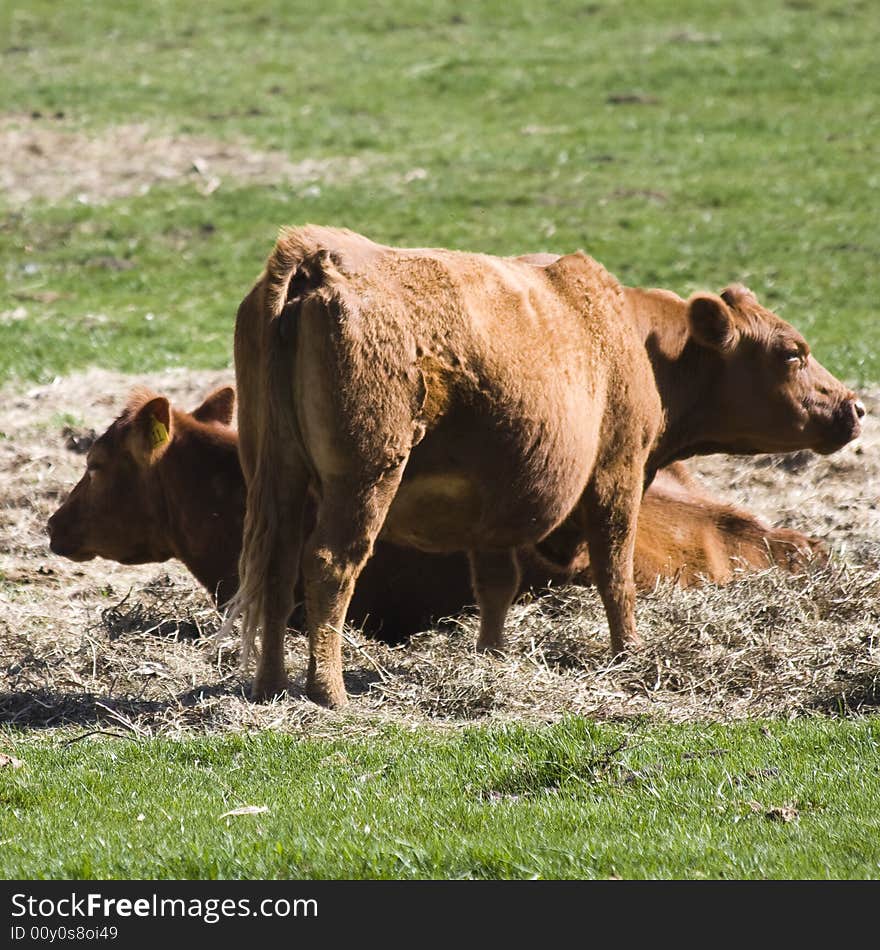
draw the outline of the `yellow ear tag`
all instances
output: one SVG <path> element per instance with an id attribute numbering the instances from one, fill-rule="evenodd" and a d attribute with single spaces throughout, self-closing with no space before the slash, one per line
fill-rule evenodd
<path id="1" fill-rule="evenodd" d="M 166 426 L 153 415 L 151 419 L 150 437 L 151 447 L 154 449 L 163 444 L 169 440 L 169 434 Z"/>

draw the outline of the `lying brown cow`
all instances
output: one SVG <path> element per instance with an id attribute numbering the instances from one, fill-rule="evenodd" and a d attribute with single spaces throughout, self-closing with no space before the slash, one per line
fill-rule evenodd
<path id="1" fill-rule="evenodd" d="M 814 360 L 803 337 L 739 286 L 682 300 L 670 292 L 626 289 L 598 263 L 580 252 L 549 262 L 430 249 L 398 249 L 382 246 L 352 232 L 311 226 L 283 232 L 258 282 L 239 307 L 235 335 L 241 461 L 248 487 L 240 585 L 226 627 L 241 616 L 244 660 L 260 632 L 261 648 L 254 686 L 256 696 L 271 696 L 286 687 L 282 641 L 298 577 L 303 576 L 310 649 L 306 691 L 315 701 L 333 706 L 345 703 L 340 633 L 357 579 L 379 535 L 401 545 L 437 552 L 467 551 L 480 618 L 479 650 L 502 648 L 504 619 L 522 580 L 517 548 L 537 543 L 565 522 L 567 534 L 587 538 L 593 576 L 605 605 L 615 655 L 640 644 L 634 621 L 633 555 L 640 498 L 659 467 L 695 454 L 717 452 L 752 453 L 804 449 L 833 452 L 859 434 L 861 408 L 854 395 Z M 317 497 L 316 524 L 305 533 L 306 498 Z"/>
<path id="2" fill-rule="evenodd" d="M 237 591 L 245 490 L 237 453 L 237 433 L 230 427 L 235 393 L 226 386 L 212 393 L 191 415 L 171 407 L 167 399 L 145 390 L 134 392 L 124 412 L 89 450 L 86 474 L 47 523 L 52 551 L 79 561 L 99 556 L 125 563 L 144 563 L 179 558 L 221 606 Z M 763 568 L 772 563 L 796 571 L 808 560 L 825 557 L 821 543 L 786 529 L 771 529 L 748 513 L 717 501 L 702 493 L 681 462 L 660 471 L 641 502 L 634 557 L 636 587 L 652 588 L 659 577 L 673 577 L 684 587 L 708 581 L 727 583 L 739 568 Z M 429 626 L 434 619 L 457 613 L 473 602 L 467 560 L 463 554 L 437 555 L 380 542 L 359 577 L 349 610 L 349 619 L 369 634 L 396 643 Z M 519 593 L 565 583 L 590 584 L 588 551 L 576 541 L 563 567 L 531 547 L 518 551 L 523 573 Z"/>

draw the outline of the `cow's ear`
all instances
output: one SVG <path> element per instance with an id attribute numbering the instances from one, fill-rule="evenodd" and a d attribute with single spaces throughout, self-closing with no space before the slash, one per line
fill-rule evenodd
<path id="1" fill-rule="evenodd" d="M 192 412 L 192 416 L 197 420 L 204 423 L 217 422 L 228 426 L 232 421 L 235 404 L 235 389 L 229 385 L 217 389 L 207 396 L 200 406 Z"/>
<path id="2" fill-rule="evenodd" d="M 168 399 L 162 396 L 157 396 L 144 403 L 134 414 L 132 420 L 132 450 L 137 460 L 145 464 L 151 464 L 158 460 L 168 447 L 173 437 L 171 411 Z"/>
<path id="3" fill-rule="evenodd" d="M 747 287 L 741 284 L 732 284 L 723 290 L 720 296 L 730 307 L 734 309 L 757 305 L 758 301 L 756 295 Z"/>
<path id="4" fill-rule="evenodd" d="M 702 293 L 692 296 L 688 302 L 688 318 L 691 334 L 695 341 L 705 347 L 710 348 L 722 353 L 727 353 L 734 349 L 739 338 L 739 334 L 733 314 L 724 300 L 714 294 Z"/>

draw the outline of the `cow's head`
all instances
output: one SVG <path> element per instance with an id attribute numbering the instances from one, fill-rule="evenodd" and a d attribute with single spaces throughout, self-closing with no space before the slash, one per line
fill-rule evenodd
<path id="1" fill-rule="evenodd" d="M 77 561 L 85 561 L 97 556 L 127 564 L 137 564 L 165 560 L 172 556 L 163 483 L 163 462 L 180 436 L 177 430 L 187 427 L 187 415 L 173 409 L 166 397 L 142 389 L 133 392 L 125 410 L 94 443 L 88 452 L 86 472 L 65 501 L 47 522 L 52 552 Z M 234 389 L 224 386 L 212 393 L 191 415 L 200 422 L 230 423 L 234 405 Z"/>
<path id="2" fill-rule="evenodd" d="M 810 353 L 810 348 L 801 334 L 778 316 L 760 305 L 751 290 L 734 284 L 719 295 L 700 293 L 688 300 L 689 337 L 709 361 L 711 379 L 705 407 L 719 436 L 717 450 L 735 453 L 785 452 L 806 449 L 829 455 L 860 435 L 860 420 L 866 410 L 853 392 L 827 371 Z"/>

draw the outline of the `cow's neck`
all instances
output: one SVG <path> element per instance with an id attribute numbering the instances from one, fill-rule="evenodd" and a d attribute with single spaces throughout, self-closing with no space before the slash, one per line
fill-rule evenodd
<path id="1" fill-rule="evenodd" d="M 242 528 L 241 514 L 244 508 L 244 486 L 234 438 L 205 439 L 202 433 L 192 432 L 183 437 L 177 436 L 161 460 L 160 477 L 166 510 L 168 536 L 174 557 L 178 558 L 219 603 L 224 603 L 237 587 L 237 562 L 241 544 Z"/>
<path id="2" fill-rule="evenodd" d="M 628 311 L 646 347 L 664 410 L 664 421 L 649 462 L 652 472 L 676 460 L 722 450 L 712 441 L 711 414 L 705 410 L 712 403 L 711 394 L 718 376 L 718 367 L 704 348 L 697 346 L 690 340 L 686 302 L 670 291 L 624 288 Z"/>

